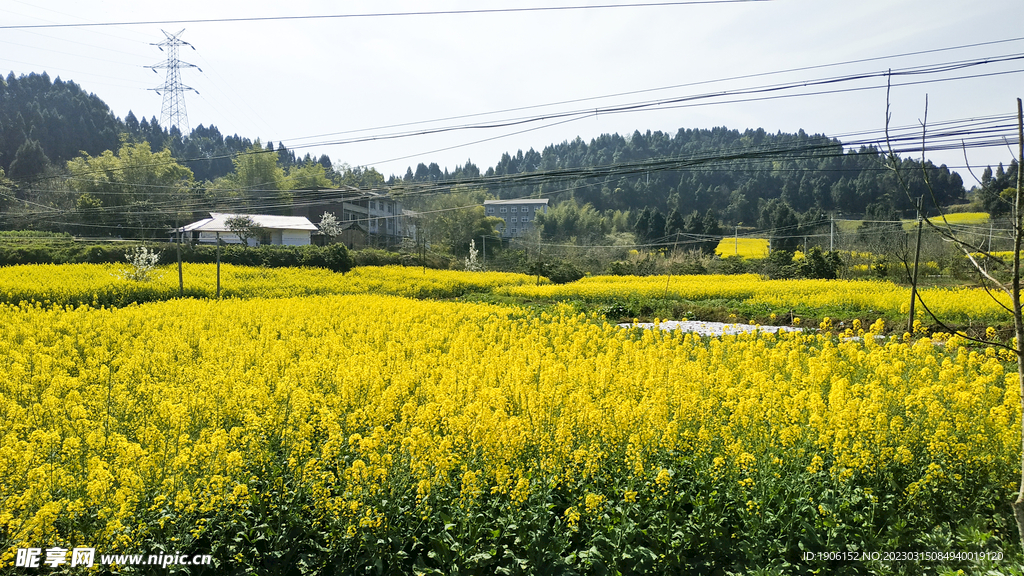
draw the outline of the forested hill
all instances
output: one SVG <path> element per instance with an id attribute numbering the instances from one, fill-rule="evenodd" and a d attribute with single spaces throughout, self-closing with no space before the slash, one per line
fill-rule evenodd
<path id="1" fill-rule="evenodd" d="M 0 80 L 0 166 L 13 178 L 32 177 L 50 163 L 62 163 L 78 155 L 81 150 L 95 155 L 105 150 L 117 148 L 119 135 L 125 128 L 100 98 L 84 91 L 75 82 L 65 82 L 58 78 L 52 82 L 46 73 L 15 77 L 12 72 L 5 80 Z"/>
<path id="2" fill-rule="evenodd" d="M 92 156 L 119 149 L 122 133 L 137 142 L 148 142 L 152 151 L 170 148 L 174 157 L 191 169 L 197 181 L 214 180 L 232 171 L 231 155 L 251 148 L 254 141 L 237 135 L 225 136 L 214 126 L 198 126 L 184 139 L 160 126 L 156 118 L 139 120 L 131 111 L 123 120 L 115 116 L 106 104 L 95 94 L 88 93 L 72 81 L 53 80 L 45 73 L 16 76 L 12 72 L 4 79 L 0 76 L 0 166 L 8 176 L 17 180 L 31 179 L 53 167 L 60 169 L 83 151 Z M 278 161 L 285 167 L 305 162 L 290 151 L 278 146 Z M 317 161 L 330 165 L 329 159 L 322 157 Z M 267 141 L 266 146 L 273 150 L 273 144 Z"/>
<path id="3" fill-rule="evenodd" d="M 545 147 L 542 152 L 531 151 L 503 155 L 496 165 L 483 173 L 488 176 L 550 171 L 551 177 L 531 186 L 493 186 L 490 191 L 504 198 L 534 195 L 550 196 L 555 201 L 572 198 L 601 210 L 637 210 L 647 207 L 687 214 L 713 210 L 725 221 L 755 223 L 767 202 L 782 202 L 799 213 L 817 210 L 847 214 L 886 214 L 913 209 L 913 204 L 886 165 L 879 150 L 869 147 L 847 152 L 840 141 L 822 135 L 767 133 L 763 129 L 740 131 L 721 128 L 706 130 L 680 129 L 674 136 L 661 132 L 634 132 L 630 137 L 607 133 L 586 143 L 581 138 Z M 965 201 L 965 191 L 961 177 L 944 166 L 938 167 L 928 164 L 929 180 L 939 201 L 946 205 Z M 411 167 L 402 180 L 407 182 L 472 180 L 482 172 L 469 161 L 451 173 L 441 172 L 436 165 Z M 915 197 L 926 193 L 919 161 L 903 160 L 902 172 Z M 611 168 L 624 164 L 632 168 L 624 171 Z"/>

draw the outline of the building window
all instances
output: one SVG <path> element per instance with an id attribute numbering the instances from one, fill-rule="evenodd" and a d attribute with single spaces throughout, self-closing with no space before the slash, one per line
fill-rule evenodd
<path id="1" fill-rule="evenodd" d="M 488 207 L 487 210 L 487 214 L 493 214 L 494 212 L 494 211 L 493 207 Z"/>
<path id="2" fill-rule="evenodd" d="M 525 223 L 529 221 L 529 218 L 527 217 L 522 217 L 521 220 L 521 222 Z"/>
<path id="3" fill-rule="evenodd" d="M 516 234 L 517 236 L 517 230 L 516 228 L 512 228 L 511 231 L 511 235 L 515 236 Z"/>
<path id="4" fill-rule="evenodd" d="M 388 213 L 393 213 L 393 204 L 389 204 L 388 203 L 387 208 Z"/>
<path id="5" fill-rule="evenodd" d="M 512 213 L 516 213 L 517 211 L 517 207 L 514 206 L 510 208 Z"/>
<path id="6" fill-rule="evenodd" d="M 501 213 L 505 213 L 507 212 L 507 208 L 505 207 L 501 207 L 500 210 Z"/>

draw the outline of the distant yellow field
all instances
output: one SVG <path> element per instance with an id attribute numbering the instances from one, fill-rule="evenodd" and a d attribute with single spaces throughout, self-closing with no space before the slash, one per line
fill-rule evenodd
<path id="1" fill-rule="evenodd" d="M 964 213 L 953 213 L 945 215 L 945 221 L 950 224 L 967 225 L 973 225 L 986 224 L 989 220 L 989 215 L 984 212 L 966 212 Z M 906 219 L 902 221 L 904 229 L 908 230 L 916 226 L 917 219 Z M 941 217 L 931 217 L 933 222 L 938 225 L 942 225 L 943 221 Z"/>
<path id="2" fill-rule="evenodd" d="M 951 213 L 946 215 L 946 220 L 949 224 L 970 225 L 976 225 L 988 223 L 989 215 L 983 212 L 965 212 L 963 213 Z M 846 233 L 855 233 L 863 223 L 863 220 L 847 220 L 836 220 L 837 229 L 841 232 Z M 917 220 L 913 218 L 902 220 L 904 230 L 911 230 L 916 226 Z M 941 223 L 941 217 L 932 219 L 938 224 Z"/>
<path id="3" fill-rule="evenodd" d="M 766 258 L 768 254 L 769 240 L 761 238 L 730 238 L 726 237 L 721 241 L 716 249 L 716 253 L 722 257 L 727 257 L 737 255 L 746 258 Z"/>

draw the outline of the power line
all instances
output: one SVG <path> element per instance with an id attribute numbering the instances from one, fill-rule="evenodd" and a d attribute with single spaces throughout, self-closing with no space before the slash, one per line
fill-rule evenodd
<path id="1" fill-rule="evenodd" d="M 288 139 L 289 142 L 331 136 L 388 129 L 462 119 L 557 106 L 582 102 L 614 98 L 638 94 L 704 85 L 811 70 L 843 66 L 853 64 L 915 56 L 997 44 L 1024 41 L 1024 37 L 1013 38 L 895 54 L 891 55 L 794 68 L 701 81 L 597 96 L 506 109 L 494 111 L 446 117 L 427 120 L 322 134 Z"/>
<path id="2" fill-rule="evenodd" d="M 537 7 L 431 11 L 417 11 L 382 13 L 343 14 L 257 17 L 189 19 L 142 21 L 103 22 L 63 24 L 1 25 L 0 29 L 74 28 L 113 26 L 157 25 L 174 24 L 227 23 L 277 21 L 369 18 L 455 15 L 524 13 L 631 8 L 647 8 L 698 5 L 709 5 L 755 3 L 766 3 L 774 0 L 690 0 L 686 1 L 626 4 Z"/>
<path id="3" fill-rule="evenodd" d="M 861 132 L 862 138 L 845 142 L 823 136 L 815 136 L 806 140 L 771 146 L 743 147 L 713 150 L 695 155 L 649 159 L 633 162 L 568 168 L 541 171 L 537 170 L 497 176 L 482 176 L 441 182 L 436 184 L 415 183 L 410 185 L 403 183 L 393 186 L 395 190 L 413 190 L 417 193 L 424 193 L 434 188 L 445 190 L 455 184 L 486 186 L 499 189 L 511 186 L 538 185 L 561 181 L 600 178 L 649 172 L 672 171 L 683 172 L 698 169 L 702 171 L 725 169 L 739 172 L 760 170 L 756 164 L 746 166 L 733 164 L 719 169 L 714 166 L 733 161 L 763 162 L 812 158 L 842 157 L 847 155 L 846 148 L 873 147 L 881 141 L 881 129 L 874 132 Z M 1002 143 L 1000 138 L 1010 127 L 1011 116 L 937 122 L 931 132 L 932 143 L 928 145 L 929 150 L 945 147 L 958 147 L 976 131 L 985 133 L 988 141 L 973 140 L 972 145 Z M 890 138 L 896 152 L 903 153 L 919 150 L 919 135 L 910 131 L 912 127 L 894 130 Z M 98 169 L 76 175 L 71 179 L 107 171 Z M 134 188 L 159 187 L 159 185 L 125 184 Z M 186 163 L 196 159 L 174 159 L 167 161 Z M 127 192 L 111 191 L 112 194 L 131 194 Z M 145 166 L 163 165 L 162 161 Z M 259 151 L 251 153 L 266 153 L 270 151 Z M 882 171 L 885 167 L 879 166 L 877 170 Z"/>
<path id="4" fill-rule="evenodd" d="M 594 109 L 581 109 L 477 123 L 438 127 L 415 131 L 406 131 L 300 144 L 289 146 L 297 149 L 321 146 L 350 144 L 439 134 L 457 131 L 504 128 L 545 121 L 561 119 L 571 121 L 598 116 L 657 109 L 689 107 L 721 103 L 751 102 L 801 96 L 811 96 L 854 91 L 886 89 L 884 84 L 846 89 L 837 89 L 794 94 L 768 95 L 779 92 L 815 86 L 823 86 L 856 81 L 941 73 L 995 63 L 1018 62 L 1024 60 L 1024 53 L 1017 54 L 891 70 L 884 70 L 841 76 L 798 81 L 709 93 L 686 95 L 670 98 L 622 104 Z M 892 87 L 897 87 L 974 78 L 982 75 L 969 75 L 909 82 L 893 83 Z M 751 98 L 716 101 L 723 98 L 744 95 L 757 95 Z M 1021 73 L 1024 69 L 1018 69 L 986 75 Z"/>

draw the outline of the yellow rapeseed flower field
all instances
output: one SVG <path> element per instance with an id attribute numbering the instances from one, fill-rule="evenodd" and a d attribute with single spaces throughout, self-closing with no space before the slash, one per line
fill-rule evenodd
<path id="1" fill-rule="evenodd" d="M 493 547 L 525 553 L 504 533 L 540 514 L 536 527 L 513 534 L 523 540 L 531 530 L 552 530 L 563 563 L 571 550 L 622 546 L 573 540 L 629 522 L 651 528 L 640 553 L 651 570 L 670 570 L 674 544 L 660 544 L 656 523 L 693 522 L 697 554 L 732 554 L 803 536 L 783 527 L 801 518 L 804 537 L 865 521 L 865 534 L 885 534 L 896 517 L 928 526 L 944 515 L 974 514 L 1010 497 L 1019 448 L 1016 370 L 993 353 L 968 349 L 955 339 L 938 348 L 930 341 L 879 340 L 862 331 L 863 341 L 842 341 L 828 334 L 759 334 L 711 339 L 657 330 L 626 330 L 565 308 L 539 314 L 520 308 L 360 294 L 214 301 L 186 299 L 109 309 L 0 304 L 0 533 L 6 537 L 5 566 L 18 545 L 90 545 L 127 552 L 144 545 L 231 548 L 253 515 L 264 519 L 263 537 L 301 523 L 324 550 L 406 562 L 480 562 L 497 557 Z M 461 559 L 443 534 L 480 554 Z M 737 283 L 753 297 L 769 298 L 748 278 Z M 444 544 L 430 555 L 421 547 L 433 533 Z M 415 285 L 416 272 L 406 274 L 412 292 L 435 289 Z M 605 289 L 597 278 L 579 289 Z"/>
<path id="2" fill-rule="evenodd" d="M 496 293 L 527 298 L 578 299 L 589 302 L 601 302 L 633 296 L 644 298 L 670 298 L 692 300 L 730 299 L 769 309 L 789 309 L 801 306 L 819 309 L 838 308 L 890 315 L 905 314 L 909 306 L 910 290 L 887 281 L 871 280 L 768 280 L 753 274 L 740 275 L 648 276 L 597 276 L 585 278 L 571 284 L 535 286 L 527 283 L 516 286 L 503 286 L 493 289 Z M 998 303 L 984 289 L 951 288 L 926 288 L 919 291 L 931 310 L 942 318 L 958 320 L 971 319 L 989 321 L 1007 318 L 1006 311 L 999 303 L 1007 304 L 1009 299 L 997 293 Z"/>
<path id="3" fill-rule="evenodd" d="M 723 258 L 734 256 L 739 256 L 744 258 L 753 259 L 766 258 L 768 254 L 769 243 L 768 239 L 743 237 L 744 238 L 735 238 L 724 237 L 720 242 L 716 249 L 716 253 Z"/>
<path id="4" fill-rule="evenodd" d="M 221 266 L 222 298 L 283 297 L 313 295 L 367 293 L 391 294 L 420 298 L 451 298 L 469 291 L 485 291 L 494 287 L 536 283 L 536 277 L 502 272 L 469 273 L 456 271 L 410 268 L 397 266 L 356 268 L 344 275 L 318 268 L 264 268 L 228 265 Z M 32 265 L 0 267 L 0 301 L 16 304 L 23 301 L 71 305 L 122 306 L 129 303 L 171 299 L 178 296 L 178 279 L 176 266 L 160 266 L 152 282 L 137 282 L 123 279 L 124 264 L 65 264 L 61 265 Z M 183 264 L 184 292 L 186 297 L 212 298 L 217 294 L 216 264 Z"/>
<path id="5" fill-rule="evenodd" d="M 568 284 L 555 285 L 542 277 L 538 286 L 536 276 L 498 272 L 471 272 L 397 267 L 359 267 L 343 275 L 316 268 L 262 268 L 226 265 L 222 267 L 222 297 L 247 299 L 340 294 L 386 294 L 418 298 L 454 298 L 473 292 L 532 299 L 577 300 L 597 304 L 633 297 L 653 299 L 704 300 L 730 300 L 776 312 L 799 307 L 892 317 L 908 312 L 910 289 L 882 280 L 767 280 L 757 275 L 635 276 L 593 276 Z M 153 282 L 135 282 L 121 278 L 121 266 L 96 264 L 0 266 L 0 303 L 34 302 L 65 305 L 116 306 L 176 298 L 179 292 L 175 266 L 162 266 Z M 920 292 L 930 309 L 946 320 L 989 323 L 1006 321 L 1006 311 L 982 289 L 926 288 Z M 184 269 L 184 296 L 194 298 L 213 298 L 216 294 L 216 268 L 210 264 L 185 264 Z M 1009 300 L 997 294 L 1004 305 Z"/>

